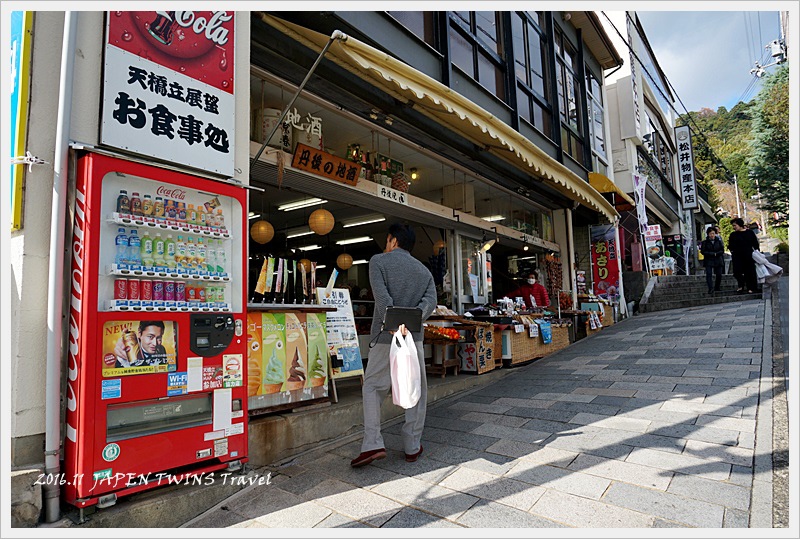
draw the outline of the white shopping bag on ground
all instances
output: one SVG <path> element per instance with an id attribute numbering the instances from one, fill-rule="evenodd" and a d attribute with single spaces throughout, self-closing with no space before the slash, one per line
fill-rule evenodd
<path id="1" fill-rule="evenodd" d="M 390 369 L 392 385 L 392 395 L 393 403 L 405 409 L 414 407 L 419 400 L 421 393 L 420 369 L 416 346 L 411 333 L 403 337 L 400 331 L 394 331 L 390 352 Z"/>

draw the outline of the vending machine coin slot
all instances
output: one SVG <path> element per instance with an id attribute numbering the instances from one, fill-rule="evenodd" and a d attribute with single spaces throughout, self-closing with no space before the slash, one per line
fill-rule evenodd
<path id="1" fill-rule="evenodd" d="M 189 317 L 191 322 L 190 335 L 190 348 L 192 352 L 203 357 L 209 357 L 218 355 L 226 350 L 231 343 L 234 333 L 234 320 L 232 316 L 221 316 L 214 314 L 193 314 Z"/>

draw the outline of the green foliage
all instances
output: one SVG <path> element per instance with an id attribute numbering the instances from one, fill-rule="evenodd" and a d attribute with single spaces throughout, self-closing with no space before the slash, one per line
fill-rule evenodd
<path id="1" fill-rule="evenodd" d="M 762 89 L 755 100 L 756 104 L 753 111 L 751 153 L 749 164 L 753 177 L 757 179 L 761 190 L 763 207 L 768 211 L 789 216 L 789 64 L 784 64 L 765 80 Z"/>
<path id="2" fill-rule="evenodd" d="M 733 227 L 730 218 L 721 218 L 718 223 L 720 231 L 720 235 L 724 244 L 725 248 L 727 249 L 729 237 L 733 231 Z"/>
<path id="3" fill-rule="evenodd" d="M 784 254 L 788 254 L 789 252 L 789 247 L 788 243 L 784 242 L 782 242 L 777 245 L 776 250 L 779 253 Z"/>
<path id="4" fill-rule="evenodd" d="M 768 232 L 771 237 L 775 238 L 788 245 L 789 237 L 789 231 L 788 227 L 784 227 L 768 227 Z"/>

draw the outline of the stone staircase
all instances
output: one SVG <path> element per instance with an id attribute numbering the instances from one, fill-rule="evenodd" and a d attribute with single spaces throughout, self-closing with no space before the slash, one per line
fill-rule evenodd
<path id="1" fill-rule="evenodd" d="M 721 291 L 708 296 L 705 274 L 689 276 L 673 275 L 651 277 L 648 283 L 639 305 L 639 312 L 644 313 L 732 302 L 762 299 L 762 293 L 750 294 L 736 294 L 737 283 L 733 275 L 722 275 Z"/>

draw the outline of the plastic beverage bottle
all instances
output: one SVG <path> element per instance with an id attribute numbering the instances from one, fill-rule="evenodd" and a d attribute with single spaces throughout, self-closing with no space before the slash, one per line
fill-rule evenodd
<path id="1" fill-rule="evenodd" d="M 115 257 L 115 263 L 119 266 L 125 266 L 127 263 L 128 237 L 125 228 L 118 228 L 118 233 L 115 239 L 116 252 Z"/>
<path id="2" fill-rule="evenodd" d="M 174 270 L 176 267 L 176 243 L 172 238 L 172 234 L 168 234 L 164 242 L 164 256 L 166 265 L 170 270 Z"/>
<path id="3" fill-rule="evenodd" d="M 192 236 L 188 236 L 186 243 L 186 250 L 185 267 L 192 269 L 197 269 L 196 255 L 197 257 L 196 245 Z"/>
<path id="4" fill-rule="evenodd" d="M 174 220 L 177 218 L 177 209 L 175 205 L 173 200 L 167 199 L 165 207 L 165 214 L 167 219 Z"/>
<path id="5" fill-rule="evenodd" d="M 182 223 L 185 223 L 187 220 L 187 216 L 186 207 L 184 202 L 178 202 L 177 211 L 177 220 Z"/>
<path id="6" fill-rule="evenodd" d="M 198 237 L 196 245 L 196 253 L 194 261 L 195 266 L 201 271 L 205 271 L 207 270 L 206 266 L 207 248 L 203 241 L 202 237 Z"/>
<path id="7" fill-rule="evenodd" d="M 154 266 L 159 267 L 165 267 L 165 241 L 162 237 L 160 232 L 155 234 L 156 235 L 153 241 L 153 252 Z"/>
<path id="8" fill-rule="evenodd" d="M 152 267 L 154 263 L 153 240 L 149 235 L 149 233 L 146 229 L 140 241 L 140 254 L 141 262 L 144 267 Z"/>
<path id="9" fill-rule="evenodd" d="M 175 261 L 178 268 L 185 269 L 187 268 L 185 260 L 187 255 L 187 246 L 184 240 L 182 235 L 178 235 L 177 240 L 175 244 L 176 253 L 175 254 Z"/>
<path id="10" fill-rule="evenodd" d="M 127 193 L 127 190 L 121 190 L 117 200 L 116 208 L 116 212 L 122 214 L 130 214 L 130 200 Z"/>
<path id="11" fill-rule="evenodd" d="M 142 212 L 144 217 L 153 217 L 154 206 L 153 201 L 150 194 L 146 194 L 142 203 Z"/>
<path id="12" fill-rule="evenodd" d="M 196 208 L 196 224 L 201 227 L 207 226 L 206 217 L 206 213 L 203 205 L 198 205 Z"/>
<path id="13" fill-rule="evenodd" d="M 224 294 L 225 288 L 224 284 L 223 286 L 219 286 L 216 288 L 215 301 L 218 303 L 225 303 L 225 296 Z"/>
<path id="14" fill-rule="evenodd" d="M 213 275 L 217 272 L 216 263 L 216 242 L 209 238 L 206 253 L 206 261 L 207 269 L 208 273 Z"/>
<path id="15" fill-rule="evenodd" d="M 222 208 L 218 208 L 216 213 L 215 222 L 215 226 L 219 228 L 225 228 L 224 218 Z"/>
<path id="16" fill-rule="evenodd" d="M 218 243 L 218 247 L 216 251 L 216 272 L 222 276 L 226 271 L 225 267 L 226 265 L 226 256 L 225 249 L 221 240 Z"/>
<path id="17" fill-rule="evenodd" d="M 197 224 L 197 213 L 195 209 L 194 204 L 188 204 L 188 209 L 186 215 L 186 219 L 187 223 L 195 225 Z"/>
<path id="18" fill-rule="evenodd" d="M 128 238 L 128 264 L 135 266 L 141 266 L 141 254 L 140 256 L 141 240 L 136 229 L 132 229 Z"/>
<path id="19" fill-rule="evenodd" d="M 137 216 L 143 216 L 142 207 L 142 202 L 139 197 L 139 193 L 133 192 L 130 201 L 131 214 Z"/>
<path id="20" fill-rule="evenodd" d="M 165 211 L 164 202 L 162 197 L 156 197 L 154 204 L 153 214 L 154 218 L 159 219 L 164 219 L 165 215 Z"/>

